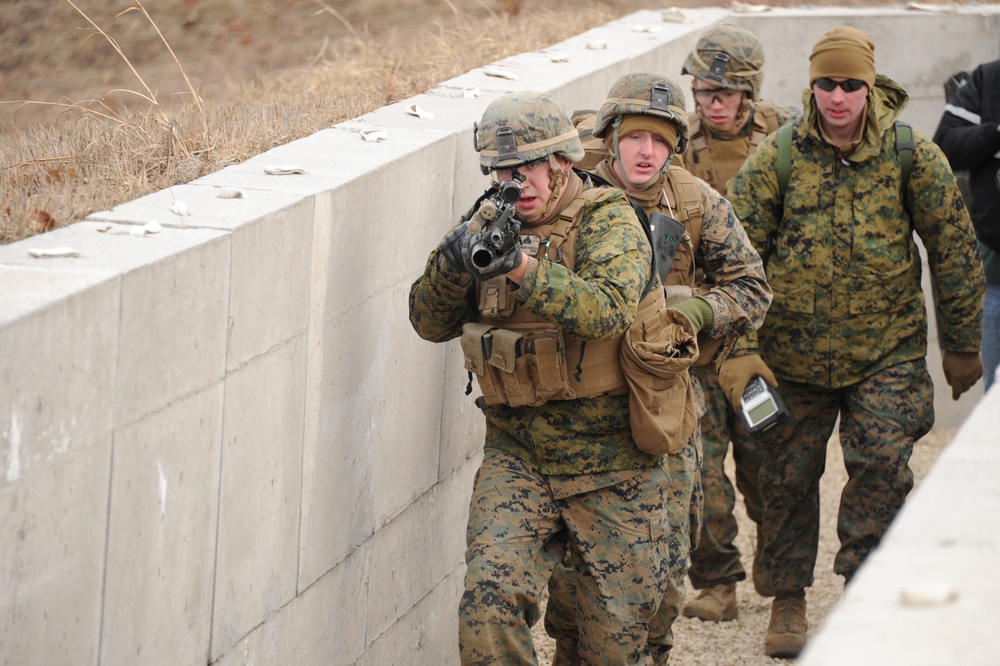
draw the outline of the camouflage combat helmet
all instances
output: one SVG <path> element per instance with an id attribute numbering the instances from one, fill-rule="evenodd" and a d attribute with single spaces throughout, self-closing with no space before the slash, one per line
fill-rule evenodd
<path id="1" fill-rule="evenodd" d="M 686 149 L 689 138 L 689 126 L 684 95 L 679 86 L 671 80 L 658 74 L 640 72 L 627 74 L 619 78 L 608 93 L 608 97 L 597 112 L 593 135 L 600 138 L 606 137 L 609 131 L 617 128 L 624 116 L 631 114 L 642 114 L 660 118 L 674 125 L 677 131 L 677 143 L 672 148 L 672 154 L 682 154 Z"/>
<path id="2" fill-rule="evenodd" d="M 681 72 L 724 88 L 747 92 L 752 100 L 759 99 L 763 76 L 764 54 L 763 48 L 757 37 L 745 29 L 732 25 L 724 24 L 709 29 L 701 36 L 692 52 L 688 55 Z"/>
<path id="3" fill-rule="evenodd" d="M 584 150 L 578 134 L 564 106 L 552 94 L 537 92 L 516 92 L 505 95 L 491 103 L 484 113 L 480 122 L 474 126 L 474 141 L 483 173 L 487 174 L 493 170 L 513 167 L 558 153 L 575 163 L 584 158 Z"/>

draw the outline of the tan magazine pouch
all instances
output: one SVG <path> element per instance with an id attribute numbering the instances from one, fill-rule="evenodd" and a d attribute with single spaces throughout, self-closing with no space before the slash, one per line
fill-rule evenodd
<path id="1" fill-rule="evenodd" d="M 513 407 L 526 406 L 538 406 L 551 399 L 570 399 L 575 396 L 569 386 L 565 357 L 565 343 L 560 329 L 549 326 L 519 332 L 495 327 L 488 324 L 467 323 L 463 328 L 461 344 L 465 358 L 465 367 L 477 377 L 486 404 L 507 404 Z"/>

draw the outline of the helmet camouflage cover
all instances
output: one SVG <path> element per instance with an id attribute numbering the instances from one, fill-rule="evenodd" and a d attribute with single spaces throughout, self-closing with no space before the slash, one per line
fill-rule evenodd
<path id="1" fill-rule="evenodd" d="M 510 168 L 558 153 L 563 155 L 572 162 L 577 162 L 584 158 L 584 150 L 578 134 L 564 106 L 551 94 L 539 92 L 516 92 L 505 95 L 491 103 L 484 113 L 480 122 L 474 126 L 474 139 L 482 171 L 486 174 L 495 169 Z"/>
<path id="2" fill-rule="evenodd" d="M 749 31 L 733 25 L 723 24 L 707 30 L 699 39 L 693 51 L 688 55 L 681 72 L 724 88 L 747 92 L 753 100 L 759 99 L 763 77 L 764 51 L 759 39 Z"/>
<path id="3" fill-rule="evenodd" d="M 673 153 L 682 154 L 686 149 L 689 137 L 689 126 L 684 95 L 680 87 L 673 81 L 663 76 L 652 73 L 639 72 L 627 74 L 619 78 L 612 87 L 605 101 L 597 112 L 593 135 L 603 139 L 610 129 L 619 124 L 624 116 L 631 114 L 642 114 L 660 118 L 674 125 L 678 131 L 677 144 L 673 148 Z"/>

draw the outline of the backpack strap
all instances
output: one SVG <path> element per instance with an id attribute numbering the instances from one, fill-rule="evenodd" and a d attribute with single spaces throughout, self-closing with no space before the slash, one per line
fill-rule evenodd
<path id="1" fill-rule="evenodd" d="M 700 246 L 704 209 L 701 192 L 696 182 L 695 176 L 685 169 L 671 167 L 667 172 L 668 180 L 675 197 L 674 209 L 677 219 L 684 224 L 685 230 L 689 237 L 693 248 L 696 254 Z"/>
<path id="2" fill-rule="evenodd" d="M 766 134 L 774 133 L 779 127 L 779 123 L 777 111 L 774 105 L 769 102 L 762 100 L 754 103 L 755 113 L 761 113 Z"/>
<path id="3" fill-rule="evenodd" d="M 895 129 L 896 141 L 895 146 L 901 169 L 901 193 L 903 206 L 909 212 L 907 204 L 908 194 L 908 184 L 913 164 L 913 156 L 915 148 L 915 143 L 913 130 L 910 124 L 900 121 L 896 121 L 894 125 Z"/>
<path id="4" fill-rule="evenodd" d="M 909 179 L 912 169 L 915 144 L 913 130 L 910 124 L 897 120 L 894 125 L 896 138 L 895 148 L 899 159 L 901 170 L 901 181 L 904 203 L 906 200 Z M 788 123 L 777 130 L 778 148 L 778 155 L 776 169 L 779 187 L 779 192 L 783 198 L 790 177 L 791 159 L 791 146 L 792 124 Z"/>
<path id="5" fill-rule="evenodd" d="M 897 120 L 894 124 L 895 136 L 895 149 L 899 160 L 901 172 L 901 189 L 900 194 L 903 205 L 909 215 L 909 208 L 907 204 L 908 194 L 908 185 L 913 165 L 913 158 L 915 147 L 914 133 L 911 125 Z M 780 195 L 783 200 L 790 176 L 791 164 L 792 123 L 788 123 L 777 130 L 778 152 L 777 161 L 775 166 Z M 776 233 L 768 239 L 763 258 L 766 267 L 767 260 L 776 245 Z"/>
<path id="6" fill-rule="evenodd" d="M 572 123 L 578 132 L 585 154 L 583 159 L 574 164 L 577 168 L 588 171 L 594 168 L 610 154 L 602 139 L 593 136 L 596 123 L 596 111 L 592 109 L 584 109 L 573 112 L 571 119 Z"/>
<path id="7" fill-rule="evenodd" d="M 788 123 L 777 130 L 777 135 L 778 153 L 776 167 L 776 173 L 778 181 L 779 193 L 783 200 L 790 176 L 791 162 L 792 123 Z"/>
<path id="8" fill-rule="evenodd" d="M 792 135 L 792 123 L 788 123 L 779 128 L 776 133 L 778 153 L 775 168 L 778 185 L 778 192 L 783 205 L 784 196 L 789 182 L 791 169 Z M 770 257 L 777 245 L 777 230 L 768 236 L 765 246 L 761 254 L 763 264 L 766 269 Z"/>
<path id="9" fill-rule="evenodd" d="M 546 253 L 552 261 L 563 264 L 572 271 L 574 266 L 573 248 L 569 245 L 564 252 L 563 245 L 579 222 L 578 215 L 584 205 L 597 199 L 603 194 L 603 190 L 592 188 L 583 191 L 559 213 L 549 233 L 548 243 Z M 551 256 L 554 251 L 555 257 Z"/>

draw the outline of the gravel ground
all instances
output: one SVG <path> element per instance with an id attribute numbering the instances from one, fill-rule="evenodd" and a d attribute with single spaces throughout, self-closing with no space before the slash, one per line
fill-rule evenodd
<path id="1" fill-rule="evenodd" d="M 675 646 L 670 659 L 671 666 L 771 666 L 790 662 L 766 657 L 763 652 L 763 644 L 770 611 L 770 600 L 758 596 L 749 579 L 738 584 L 739 618 L 735 621 L 716 624 L 681 617 L 674 626 Z M 843 579 L 832 572 L 833 560 L 839 544 L 836 532 L 836 517 L 840 494 L 846 479 L 841 450 L 836 436 L 830 443 L 825 474 L 821 482 L 821 532 L 814 584 L 807 592 L 807 618 L 811 632 L 819 626 L 828 611 L 840 597 L 843 590 Z M 955 434 L 955 430 L 934 430 L 916 444 L 911 463 L 916 485 L 925 476 L 942 450 Z M 744 566 L 750 572 L 753 547 L 753 530 L 737 490 L 738 498 L 736 513 L 740 531 L 737 544 L 743 556 Z M 532 629 L 541 666 L 550 666 L 555 644 L 545 633 L 541 621 Z M 727 460 L 727 472 L 733 477 L 733 464 L 731 454 Z M 694 596 L 688 584 L 689 599 Z"/>

